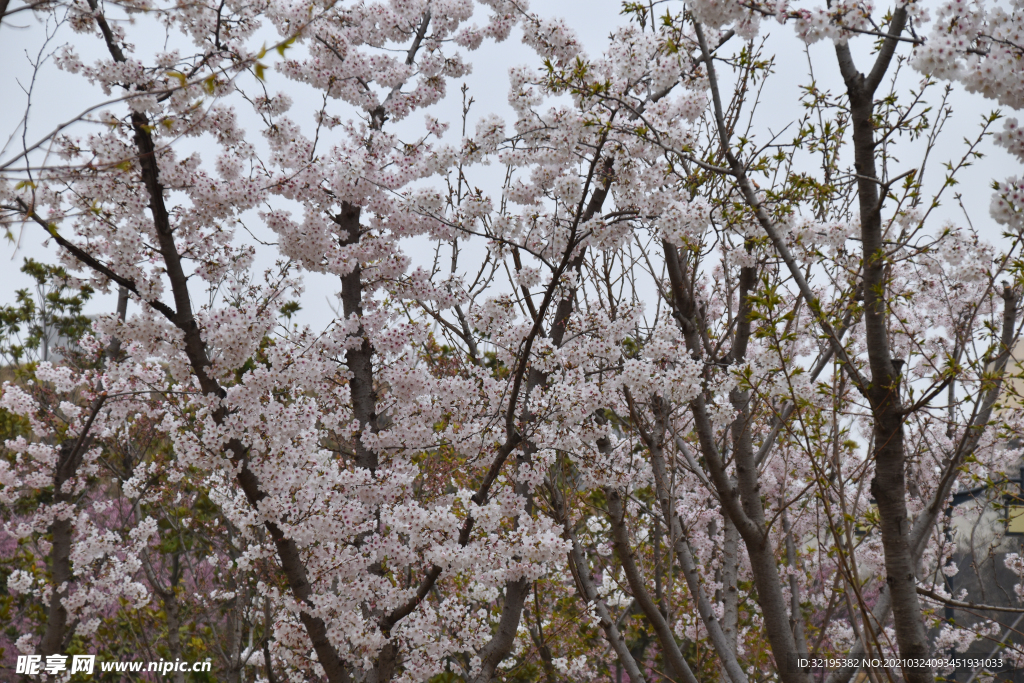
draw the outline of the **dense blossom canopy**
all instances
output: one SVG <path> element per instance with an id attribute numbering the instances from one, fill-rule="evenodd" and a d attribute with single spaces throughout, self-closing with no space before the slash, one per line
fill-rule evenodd
<path id="1" fill-rule="evenodd" d="M 5 667 L 19 654 L 98 653 L 102 658 L 213 659 L 217 680 L 436 681 L 807 681 L 822 678 L 793 664 L 797 656 L 943 655 L 1004 634 L 1008 613 L 973 603 L 955 583 L 964 546 L 981 553 L 966 528 L 992 516 L 1020 462 L 1021 411 L 1014 393 L 1024 267 L 1024 175 L 992 178 L 981 160 L 996 144 L 1024 163 L 1024 76 L 1024 1 L 867 4 L 706 0 L 628 3 L 604 53 L 588 52 L 568 21 L 534 13 L 522 0 L 273 0 L 170 3 L 159 0 L 50 0 L 8 10 L 0 35 L 22 8 L 61 40 L 39 53 L 104 93 L 105 105 L 58 115 L 69 123 L 0 157 L 0 219 L 12 236 L 53 245 L 60 266 L 27 265 L 40 287 L 1 310 L 6 380 L 0 398 L 0 609 L 17 632 L 0 635 Z M 779 81 L 769 47 L 799 51 L 822 40 L 841 79 L 830 89 L 806 73 L 798 117 L 781 133 L 757 124 Z M 461 84 L 480 45 L 519 38 L 537 55 L 532 65 L 507 67 L 509 109 L 486 110 Z M 990 215 L 955 213 L 960 181 L 993 186 Z M 1003 109 L 978 122 L 954 114 L 953 97 L 984 97 Z M 326 282 L 337 295 L 332 319 L 304 317 L 302 303 L 323 296 Z M 927 664 L 895 672 L 909 681 L 932 681 L 951 667 Z M 95 291 L 118 303 L 89 323 L 80 313 Z M 1020 577 L 1015 596 L 1024 595 L 1024 560 L 1012 553 L 999 561 Z M 954 491 L 983 490 L 972 506 L 949 507 Z M 831 683 L 854 680 L 857 665 L 830 669 Z M 53 329 L 61 333 L 61 354 L 40 353 Z M 1001 530 L 983 552 L 1001 549 Z"/>

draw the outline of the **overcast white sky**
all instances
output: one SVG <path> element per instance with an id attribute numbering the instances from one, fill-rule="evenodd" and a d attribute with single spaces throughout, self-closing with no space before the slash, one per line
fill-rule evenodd
<path id="1" fill-rule="evenodd" d="M 22 134 L 31 143 L 87 108 L 106 98 L 78 77 L 63 73 L 47 62 L 33 84 L 31 62 L 39 54 L 47 28 L 27 11 L 8 18 L 0 27 L 0 146 L 14 134 L 0 158 L 1 162 L 20 150 Z M 764 24 L 770 35 L 768 47 L 777 54 L 776 73 L 765 90 L 766 96 L 755 121 L 762 130 L 778 131 L 800 115 L 799 85 L 809 83 L 807 56 L 790 28 L 773 23 Z M 511 116 L 506 100 L 508 67 L 520 64 L 538 65 L 537 57 L 513 35 L 506 43 L 486 44 L 470 56 L 474 66 L 472 74 L 465 79 L 475 100 L 471 120 L 493 112 Z M 588 53 L 595 56 L 607 46 L 609 33 L 623 21 L 618 0 L 552 0 L 542 3 L 534 2 L 533 9 L 547 16 L 562 16 L 576 29 Z M 1000 232 L 988 214 L 990 180 L 1020 174 L 1019 166 L 1003 151 L 990 145 L 985 150 L 990 156 L 964 176 L 961 192 L 975 227 L 990 241 L 998 241 Z M 51 258 L 37 231 L 25 230 L 17 245 L 5 243 L 0 254 L 0 302 L 12 301 L 15 290 L 28 284 L 18 270 L 24 257 Z M 982 114 L 997 108 L 993 102 L 959 92 L 955 97 L 955 122 L 947 133 L 935 162 L 962 155 L 961 138 L 975 133 Z M 810 49 L 817 80 L 837 93 L 842 88 L 830 43 L 818 43 Z M 312 322 L 330 315 L 328 300 L 335 283 L 309 281 L 302 318 Z M 49 44 L 49 51 L 70 40 L 84 58 L 101 55 L 99 40 L 71 33 L 65 25 Z M 449 100 L 433 114 L 452 123 L 446 141 L 458 135 L 459 81 L 449 85 Z M 138 44 L 150 41 L 158 48 L 165 39 L 160 31 L 140 31 L 140 27 L 129 27 L 129 40 Z M 297 98 L 290 116 L 307 125 L 318 100 L 303 102 Z M 28 132 L 19 128 L 29 86 L 34 90 Z M 269 88 L 294 92 L 295 86 L 268 69 Z M 943 215 L 963 225 L 963 213 L 948 196 Z M 112 309 L 113 301 L 100 299 L 94 305 L 94 313 Z M 859 52 L 870 48 L 869 38 L 853 44 Z M 906 83 L 915 83 L 920 76 L 908 70 Z M 931 163 L 933 173 L 941 173 L 941 163 Z M 409 126 L 422 120 L 422 115 L 413 115 Z M 20 0 L 12 0 L 12 8 L 21 5 Z M 915 158 L 907 149 L 907 160 Z M 266 266 L 274 261 L 268 254 Z"/>

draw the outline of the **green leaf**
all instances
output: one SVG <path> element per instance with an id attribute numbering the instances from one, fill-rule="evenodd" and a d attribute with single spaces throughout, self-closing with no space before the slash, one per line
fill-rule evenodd
<path id="1" fill-rule="evenodd" d="M 179 82 L 181 87 L 185 87 L 187 84 L 187 77 L 183 73 L 176 71 L 170 71 L 166 72 L 167 76 L 177 79 Z"/>
<path id="2" fill-rule="evenodd" d="M 293 36 L 288 39 L 282 43 L 278 45 L 276 49 L 279 54 L 283 57 L 285 55 L 285 51 L 289 48 L 296 42 L 297 36 Z"/>

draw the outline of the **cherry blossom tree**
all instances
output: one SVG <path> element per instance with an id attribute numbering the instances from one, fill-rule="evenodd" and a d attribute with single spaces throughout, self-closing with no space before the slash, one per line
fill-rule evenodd
<path id="1" fill-rule="evenodd" d="M 996 143 L 1024 162 L 1020 124 L 998 111 L 977 123 L 954 115 L 953 98 L 972 95 L 1020 109 L 1024 4 L 947 2 L 932 17 L 921 3 L 898 3 L 881 13 L 862 3 L 629 2 L 605 52 L 590 54 L 566 21 L 545 17 L 518 0 L 175 4 L 78 0 L 20 6 L 71 37 L 51 54 L 58 67 L 101 90 L 106 100 L 0 160 L 0 218 L 10 233 L 52 244 L 61 263 L 45 277 L 82 292 L 117 293 L 116 313 L 96 316 L 77 356 L 49 363 L 19 356 L 0 400 L 7 439 L 0 471 L 3 547 L 31 548 L 2 566 L 24 629 L 20 652 L 118 654 L 117 629 L 130 624 L 140 647 L 169 658 L 211 656 L 226 680 L 427 681 L 558 680 L 820 680 L 797 661 L 813 656 L 919 658 L 893 675 L 924 682 L 948 672 L 928 661 L 1002 632 L 1018 605 L 976 604 L 950 590 L 956 521 L 951 494 L 984 483 L 995 491 L 1019 465 L 1020 403 L 1013 400 L 1022 288 L 1022 180 L 987 177 L 978 162 Z M 775 45 L 798 52 L 822 40 L 841 80 L 827 87 L 810 59 L 799 113 L 783 133 L 757 123 L 777 84 Z M 535 53 L 535 64 L 508 69 L 510 118 L 484 110 L 460 82 L 476 48 L 515 35 Z M 951 213 L 956 184 L 994 181 L 990 216 Z M 301 305 L 325 283 L 338 294 L 332 319 L 306 319 Z M 984 614 L 973 626 L 944 617 L 946 607 Z M 852 681 L 858 665 L 830 669 L 830 683 Z"/>

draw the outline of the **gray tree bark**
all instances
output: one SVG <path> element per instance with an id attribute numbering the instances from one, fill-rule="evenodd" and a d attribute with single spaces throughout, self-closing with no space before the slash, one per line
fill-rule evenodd
<path id="1" fill-rule="evenodd" d="M 916 567 L 910 541 L 911 526 L 907 506 L 906 465 L 902 407 L 900 397 L 901 376 L 893 364 L 887 325 L 888 319 L 885 272 L 886 267 L 878 176 L 875 162 L 874 109 L 874 94 L 888 68 L 907 18 L 905 8 L 900 7 L 893 14 L 888 33 L 871 71 L 866 77 L 856 70 L 848 44 L 836 45 L 836 53 L 850 102 L 863 255 L 862 276 L 863 280 L 865 335 L 871 377 L 864 390 L 872 410 L 875 472 L 870 491 L 877 501 L 888 586 L 892 603 L 893 618 L 900 655 L 905 658 L 927 657 L 929 644 L 916 588 Z M 932 683 L 933 675 L 927 667 L 905 669 L 904 674 L 909 683 Z"/>

